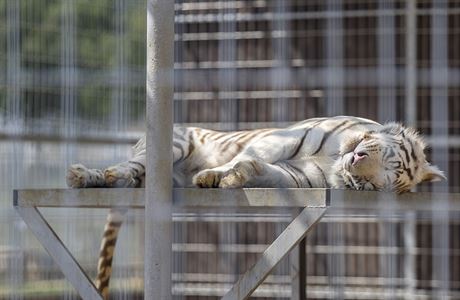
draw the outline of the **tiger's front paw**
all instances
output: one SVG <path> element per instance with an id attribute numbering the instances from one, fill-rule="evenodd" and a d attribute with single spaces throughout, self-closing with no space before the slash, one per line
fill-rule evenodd
<path id="1" fill-rule="evenodd" d="M 219 187 L 224 188 L 242 188 L 245 184 L 247 181 L 247 177 L 241 172 L 236 168 L 234 168 L 229 170 L 225 173 L 221 179 L 219 186 Z"/>
<path id="2" fill-rule="evenodd" d="M 199 187 L 204 188 L 215 188 L 219 187 L 219 184 L 221 179 L 224 172 L 216 170 L 211 169 L 207 169 L 200 172 L 195 175 L 192 180 L 193 184 Z"/>
<path id="3" fill-rule="evenodd" d="M 81 164 L 75 164 L 70 166 L 67 172 L 66 179 L 67 186 L 73 188 L 83 188 L 87 187 L 90 180 L 90 173 L 88 168 Z"/>
<path id="4" fill-rule="evenodd" d="M 139 186 L 140 182 L 139 178 L 134 178 L 132 172 L 127 168 L 119 165 L 115 166 L 109 168 L 104 171 L 105 184 L 109 187 L 121 187 L 128 188 L 135 187 Z"/>
<path id="5" fill-rule="evenodd" d="M 239 170 L 234 168 L 231 168 L 226 170 L 219 170 L 213 169 L 203 170 L 193 177 L 193 184 L 199 187 L 204 188 L 242 188 L 247 181 L 246 175 L 245 177 Z"/>

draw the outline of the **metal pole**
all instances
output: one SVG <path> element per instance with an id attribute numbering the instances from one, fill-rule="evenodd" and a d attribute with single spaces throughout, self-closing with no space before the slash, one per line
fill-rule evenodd
<path id="1" fill-rule="evenodd" d="M 449 88 L 448 84 L 449 78 L 449 58 L 448 54 L 449 44 L 449 38 L 448 33 L 449 23 L 448 16 L 449 4 L 447 0 L 432 0 L 431 31 L 431 80 L 432 84 L 431 89 L 431 135 L 440 138 L 444 140 L 444 145 L 447 145 L 449 130 Z M 450 253 L 449 213 L 450 209 L 448 199 L 444 197 L 440 197 L 433 206 L 443 210 L 433 211 L 432 218 L 432 234 L 433 238 L 432 245 L 432 262 L 433 268 L 432 273 L 433 291 L 432 298 L 437 299 L 446 299 L 449 297 L 450 287 Z M 446 147 L 440 147 L 437 145 L 433 145 L 432 158 L 434 164 L 444 171 L 447 178 L 449 171 L 449 149 Z M 439 192 L 448 192 L 449 188 L 447 180 L 434 186 L 432 191 Z"/>
<path id="2" fill-rule="evenodd" d="M 325 29 L 326 33 L 325 47 L 326 55 L 326 63 L 327 65 L 324 80 L 326 84 L 326 115 L 331 116 L 343 114 L 344 108 L 344 73 L 343 58 L 344 54 L 343 41 L 344 34 L 343 29 L 343 5 L 342 1 L 334 0 L 326 0 L 326 8 L 329 13 L 338 15 L 335 17 L 328 17 Z"/>
<path id="3" fill-rule="evenodd" d="M 408 0 L 406 3 L 406 91 L 405 89 L 406 97 L 406 109 L 405 118 L 406 124 L 411 126 L 416 127 L 417 117 L 417 67 L 417 15 L 416 0 Z"/>
<path id="4" fill-rule="evenodd" d="M 174 21 L 174 1 L 148 0 L 147 5 L 147 97 L 146 101 L 147 137 L 146 201 L 145 210 L 145 234 L 144 299 L 171 299 L 171 274 L 172 234 L 172 137 L 173 119 L 173 105 Z"/>
<path id="5" fill-rule="evenodd" d="M 378 3 L 378 9 L 380 13 L 378 17 L 377 38 L 378 62 L 378 116 L 379 122 L 385 123 L 386 122 L 396 120 L 396 80 L 395 57 L 395 25 L 394 4 L 390 1 L 380 0 Z"/>
<path id="6" fill-rule="evenodd" d="M 404 298 L 409 300 L 413 298 L 415 292 L 417 280 L 416 259 L 416 228 L 416 212 L 410 211 L 404 214 L 403 235 L 404 241 L 404 267 L 403 265 L 404 275 L 405 289 Z"/>

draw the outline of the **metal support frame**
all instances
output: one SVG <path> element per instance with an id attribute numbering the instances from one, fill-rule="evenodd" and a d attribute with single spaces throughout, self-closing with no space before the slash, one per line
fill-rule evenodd
<path id="1" fill-rule="evenodd" d="M 52 228 L 46 221 L 36 207 L 26 207 L 16 206 L 16 210 L 42 245 L 54 260 L 69 281 L 78 292 L 83 299 L 87 299 L 102 300 L 102 297 L 91 280 L 59 238 Z"/>
<path id="2" fill-rule="evenodd" d="M 326 213 L 326 208 L 304 208 L 300 214 L 296 217 L 278 237 L 264 252 L 254 266 L 249 269 L 238 281 L 222 299 L 229 300 L 247 299 L 264 280 L 278 263 L 298 244 L 322 217 Z M 301 279 L 298 280 L 305 280 L 305 278 Z"/>
<path id="3" fill-rule="evenodd" d="M 290 253 L 290 265 L 291 287 L 291 300 L 301 300 L 306 299 L 306 241 L 306 237 L 304 237 L 299 241 L 298 245 L 293 248 Z M 299 213 L 299 211 L 296 212 Z"/>
<path id="4" fill-rule="evenodd" d="M 173 97 L 174 39 L 174 1 L 154 0 L 147 0 L 147 42 L 146 109 L 147 129 L 146 134 L 147 152 L 146 175 L 145 183 L 146 189 L 145 216 L 145 239 L 144 280 L 144 295 L 146 299 L 171 299 L 172 237 L 172 148 L 173 114 Z"/>
<path id="5" fill-rule="evenodd" d="M 302 211 L 264 252 L 254 266 L 248 270 L 228 292 L 223 299 L 247 299 L 282 258 L 291 252 L 292 299 L 304 299 L 306 291 L 305 237 L 314 226 L 329 209 L 338 209 L 344 212 L 348 209 L 367 210 L 373 212 L 387 210 L 402 212 L 432 212 L 437 209 L 433 204 L 433 200 L 441 200 L 448 204 L 450 211 L 460 211 L 460 194 L 432 193 L 410 193 L 398 195 L 384 193 L 344 190 L 312 189 L 174 189 L 172 210 L 178 212 L 194 209 L 218 210 L 223 211 L 227 209 L 246 211 L 257 210 L 258 212 L 265 209 L 280 211 Z M 145 207 L 145 189 L 59 189 L 57 190 L 19 190 L 14 192 L 14 206 L 34 234 L 56 262 L 66 277 L 84 299 L 102 299 L 90 280 L 65 246 L 36 208 L 41 207 L 107 208 L 112 207 L 124 207 L 141 209 Z M 163 294 L 171 294 L 171 288 L 167 292 L 163 286 Z M 392 205 L 387 205 L 391 199 Z M 128 204 L 125 199 L 131 200 Z"/>

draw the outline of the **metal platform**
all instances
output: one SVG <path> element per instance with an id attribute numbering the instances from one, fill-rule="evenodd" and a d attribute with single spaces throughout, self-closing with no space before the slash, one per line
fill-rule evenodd
<path id="1" fill-rule="evenodd" d="M 237 281 L 222 299 L 247 299 L 270 273 L 273 269 L 287 254 L 291 253 L 292 299 L 305 299 L 305 236 L 321 219 L 328 210 L 339 210 L 345 213 L 348 209 L 379 212 L 387 210 L 394 212 L 413 211 L 427 212 L 440 211 L 460 211 L 460 194 L 424 193 L 410 193 L 398 195 L 388 193 L 322 189 L 173 189 L 173 208 L 176 212 L 199 209 L 225 211 L 226 209 L 246 211 L 256 210 L 289 211 L 294 215 L 293 220 L 277 238 L 262 254 L 258 261 Z M 101 208 L 124 207 L 142 210 L 145 206 L 145 189 L 54 189 L 38 190 L 14 190 L 14 206 L 36 237 L 53 258 L 67 278 L 83 299 L 102 299 L 91 280 L 59 238 L 37 208 L 42 207 L 92 208 Z"/>

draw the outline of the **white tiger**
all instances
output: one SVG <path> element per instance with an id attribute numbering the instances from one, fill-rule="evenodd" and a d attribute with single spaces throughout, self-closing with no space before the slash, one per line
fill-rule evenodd
<path id="1" fill-rule="evenodd" d="M 283 129 L 265 129 L 231 132 L 221 132 L 198 128 L 175 127 L 173 133 L 173 174 L 174 185 L 178 187 L 227 188 L 254 187 L 309 188 L 327 187 L 366 190 L 393 191 L 399 193 L 410 191 L 416 184 L 425 181 L 437 181 L 445 178 L 443 172 L 426 161 L 424 152 L 425 144 L 416 131 L 396 123 L 380 124 L 368 119 L 346 116 L 339 116 L 330 118 L 318 118 L 305 120 Z M 70 166 L 67 176 L 67 184 L 73 188 L 96 187 L 142 187 L 146 160 L 145 137 L 133 147 L 134 155 L 130 160 L 108 168 L 105 171 L 87 168 L 79 164 Z M 123 220 L 121 211 L 112 210 L 107 222 L 102 243 L 96 285 L 105 298 L 108 294 L 108 287 L 111 271 L 111 264 L 117 233 Z"/>

